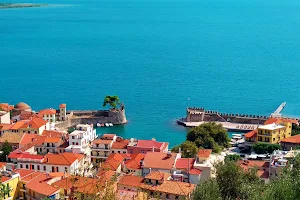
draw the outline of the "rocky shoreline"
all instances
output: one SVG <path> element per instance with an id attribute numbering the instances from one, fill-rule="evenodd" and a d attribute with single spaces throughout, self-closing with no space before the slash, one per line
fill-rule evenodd
<path id="1" fill-rule="evenodd" d="M 41 7 L 48 6 L 48 4 L 38 4 L 22 3 L 0 3 L 0 9 L 4 9 L 19 8 L 26 8 L 37 7 Z"/>

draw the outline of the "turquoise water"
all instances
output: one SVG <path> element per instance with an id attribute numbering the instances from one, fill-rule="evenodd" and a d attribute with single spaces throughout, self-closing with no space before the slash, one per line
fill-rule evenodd
<path id="1" fill-rule="evenodd" d="M 297 116 L 300 111 L 299 94 L 300 33 L 300 1 L 296 0 L 283 1 L 279 0 L 172 0 L 49 0 L 18 0 L 18 2 L 49 3 L 51 7 L 20 9 L 0 10 L 0 67 L 1 71 L 0 88 L 0 101 L 14 103 L 25 101 L 37 110 L 47 107 L 57 107 L 59 103 L 66 102 L 69 109 L 101 109 L 102 101 L 106 94 L 117 94 L 125 103 L 129 123 L 124 127 L 114 127 L 108 130 L 102 129 L 98 132 L 115 132 L 125 137 L 134 137 L 146 139 L 155 138 L 162 141 L 170 141 L 171 145 L 179 144 L 185 137 L 186 129 L 175 124 L 175 120 L 185 115 L 185 109 L 188 104 L 226 112 L 257 114 L 269 114 L 283 101 L 288 102 L 283 114 Z"/>

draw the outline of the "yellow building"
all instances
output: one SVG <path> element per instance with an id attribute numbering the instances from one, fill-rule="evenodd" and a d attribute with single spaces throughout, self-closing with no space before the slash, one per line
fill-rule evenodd
<path id="1" fill-rule="evenodd" d="M 273 144 L 278 144 L 282 139 L 291 137 L 292 127 L 293 120 L 277 118 L 270 118 L 263 124 L 265 125 L 260 125 L 257 130 L 252 131 L 244 135 L 246 140 L 246 145 L 251 147 L 253 143 L 259 142 L 263 142 Z"/>
<path id="2" fill-rule="evenodd" d="M 2 171 L 1 174 L 2 177 L 1 178 L 2 183 L 0 184 L 4 185 L 1 187 L 5 188 L 4 191 L 4 200 L 11 200 L 16 199 L 17 195 L 18 195 L 17 191 L 18 183 L 20 177 L 18 173 L 16 173 L 8 171 Z"/>

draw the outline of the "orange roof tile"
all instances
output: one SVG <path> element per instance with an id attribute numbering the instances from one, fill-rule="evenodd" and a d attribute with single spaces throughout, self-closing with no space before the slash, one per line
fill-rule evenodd
<path id="1" fill-rule="evenodd" d="M 36 176 L 41 174 L 41 172 L 33 171 L 35 170 L 23 169 L 16 169 L 15 172 L 18 173 L 19 173 L 21 181 L 27 182 L 29 181 Z"/>
<path id="2" fill-rule="evenodd" d="M 284 143 L 289 143 L 296 144 L 300 144 L 300 135 L 295 135 L 290 137 L 280 140 L 282 141 L 279 142 Z"/>
<path id="3" fill-rule="evenodd" d="M 0 162 L 0 169 L 1 169 L 6 166 L 6 162 Z"/>
<path id="4" fill-rule="evenodd" d="M 60 104 L 59 107 L 62 108 L 66 108 L 66 104 Z"/>
<path id="5" fill-rule="evenodd" d="M 57 165 L 64 165 L 69 166 L 73 164 L 76 160 L 81 160 L 84 156 L 85 155 L 72 153 L 66 152 L 65 153 L 59 154 L 49 154 L 45 155 L 45 157 L 43 162 L 46 164 Z"/>
<path id="6" fill-rule="evenodd" d="M 168 157 L 167 153 L 157 152 L 147 152 L 144 159 L 143 166 L 143 167 L 148 168 L 153 168 L 168 169 L 172 169 L 175 164 L 175 160 L 177 155 L 177 153 L 171 153 L 170 157 L 169 155 Z"/>
<path id="7" fill-rule="evenodd" d="M 20 128 L 24 129 L 31 128 L 37 129 L 47 124 L 47 121 L 44 120 L 39 118 L 35 118 L 30 121 L 22 125 L 24 126 L 20 127 Z"/>
<path id="8" fill-rule="evenodd" d="M 198 153 L 198 157 L 204 158 L 208 158 L 211 154 L 212 153 L 212 149 L 199 149 Z"/>
<path id="9" fill-rule="evenodd" d="M 137 147 L 148 148 L 154 148 L 159 149 L 165 147 L 167 143 L 163 142 L 159 142 L 152 140 L 138 140 L 136 147 L 137 145 Z"/>
<path id="10" fill-rule="evenodd" d="M 64 136 L 65 134 L 65 133 L 57 131 L 51 130 L 44 130 L 41 135 L 44 136 L 51 137 L 60 138 Z"/>
<path id="11" fill-rule="evenodd" d="M 34 134 L 24 134 L 19 143 L 21 145 L 25 145 L 29 143 L 33 142 L 34 139 L 36 135 Z"/>
<path id="12" fill-rule="evenodd" d="M 270 117 L 272 118 L 267 119 L 264 124 L 266 125 L 269 124 L 274 124 L 272 123 L 281 124 L 283 122 L 288 122 L 296 124 L 300 124 L 299 123 L 298 121 L 294 119 L 284 118 L 274 118 Z"/>
<path id="13" fill-rule="evenodd" d="M 113 138 L 117 135 L 115 134 L 103 134 L 102 138 L 101 136 L 102 139 L 113 140 Z"/>
<path id="14" fill-rule="evenodd" d="M 0 130 L 5 131 L 10 130 L 13 125 L 14 124 L 0 124 Z"/>
<path id="15" fill-rule="evenodd" d="M 179 158 L 178 160 L 177 158 L 176 165 L 176 169 L 180 169 L 185 170 L 191 174 L 196 174 L 198 175 L 202 173 L 202 171 L 198 169 L 194 168 L 195 159 L 193 158 Z"/>
<path id="16" fill-rule="evenodd" d="M 45 141 L 43 142 L 48 143 L 59 143 L 61 140 L 61 138 L 51 137 L 46 137 Z"/>
<path id="17" fill-rule="evenodd" d="M 236 163 L 240 166 L 245 170 L 249 170 L 247 169 L 255 167 L 262 168 L 268 168 L 269 166 L 269 162 L 267 161 L 251 160 L 246 161 L 242 160 L 240 160 Z"/>
<path id="18" fill-rule="evenodd" d="M 35 136 L 33 140 L 32 143 L 34 146 L 42 146 L 46 138 L 46 136 L 36 135 Z"/>
<path id="19" fill-rule="evenodd" d="M 37 193 L 47 196 L 49 196 L 55 193 L 57 193 L 59 192 L 59 188 L 57 188 L 47 183 L 49 181 L 52 179 L 49 175 L 42 173 L 35 177 L 26 184 L 26 189 L 29 189 Z"/>
<path id="20" fill-rule="evenodd" d="M 119 184 L 127 186 L 140 187 L 142 185 L 144 178 L 139 176 L 127 175 L 125 175 L 121 177 L 118 183 Z"/>
<path id="21" fill-rule="evenodd" d="M 150 172 L 147 176 L 146 174 L 145 178 L 153 180 L 168 180 L 170 178 L 171 174 L 169 173 L 157 171 L 152 171 L 154 172 Z"/>
<path id="22" fill-rule="evenodd" d="M 7 103 L 1 103 L 0 106 L 0 110 L 7 111 L 7 112 L 11 111 L 14 107 L 15 106 L 10 105 Z"/>
<path id="23" fill-rule="evenodd" d="M 116 142 L 113 143 L 111 148 L 114 149 L 126 149 L 129 143 L 129 140 L 122 140 L 124 141 Z"/>
<path id="24" fill-rule="evenodd" d="M 22 120 L 18 121 L 14 124 L 13 125 L 10 129 L 11 130 L 18 130 L 25 124 L 29 122 L 28 120 Z"/>
<path id="25" fill-rule="evenodd" d="M 61 180 L 54 183 L 52 185 L 65 190 L 69 190 L 72 188 L 74 188 L 75 192 L 77 192 L 87 194 L 96 194 L 100 192 L 105 185 L 105 182 L 102 182 L 101 180 L 94 178 L 83 177 L 79 176 L 74 176 L 76 177 L 71 177 L 65 178 Z"/>
<path id="26" fill-rule="evenodd" d="M 114 171 L 118 169 L 118 168 L 122 163 L 124 159 L 121 155 L 117 153 L 118 154 L 110 154 L 109 156 L 103 164 L 101 168 L 107 170 L 112 170 Z"/>
<path id="27" fill-rule="evenodd" d="M 145 154 L 140 153 L 138 154 L 132 154 L 131 159 L 125 162 L 125 164 L 126 168 L 135 169 L 141 169 L 141 161 L 144 159 L 145 155 Z"/>
<path id="28" fill-rule="evenodd" d="M 100 179 L 108 180 L 107 181 L 112 179 L 112 178 L 116 173 L 115 171 L 109 170 L 104 170 L 100 171 L 97 175 Z"/>
<path id="29" fill-rule="evenodd" d="M 52 109 L 46 109 L 39 111 L 39 113 L 37 114 L 44 115 L 55 115 L 56 114 L 56 110 Z"/>
<path id="30" fill-rule="evenodd" d="M 257 136 L 257 129 L 253 130 L 245 134 L 244 135 L 245 138 L 256 138 Z"/>
<path id="31" fill-rule="evenodd" d="M 165 193 L 170 194 L 178 195 L 183 196 L 187 196 L 193 192 L 195 188 L 195 185 L 193 184 L 183 182 L 175 181 L 165 181 L 161 184 L 159 184 L 155 186 L 149 184 L 145 184 L 145 183 L 140 186 L 141 188 L 152 191 Z"/>
<path id="32" fill-rule="evenodd" d="M 110 144 L 114 141 L 112 140 L 107 140 L 97 139 L 92 142 L 94 144 Z"/>

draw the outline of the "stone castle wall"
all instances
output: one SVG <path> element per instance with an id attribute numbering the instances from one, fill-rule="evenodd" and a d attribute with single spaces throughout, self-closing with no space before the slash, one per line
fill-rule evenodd
<path id="1" fill-rule="evenodd" d="M 127 123 L 127 121 L 125 113 L 125 109 L 120 109 L 116 110 L 102 110 L 80 111 L 78 110 L 68 111 L 68 120 L 67 120 L 56 125 L 58 128 L 62 128 L 71 127 L 81 123 L 84 124 L 88 124 L 107 123 L 111 123 L 115 125 L 118 125 Z"/>
<path id="2" fill-rule="evenodd" d="M 268 116 L 256 115 L 242 114 L 222 113 L 218 113 L 220 112 L 210 110 L 206 110 L 203 108 L 188 108 L 187 111 L 187 115 L 186 120 L 189 122 L 199 122 L 203 121 L 214 122 L 214 121 L 219 122 L 229 121 L 233 123 L 252 124 L 264 124 L 264 122 L 270 117 Z M 299 122 L 299 119 L 295 119 L 298 120 Z"/>

